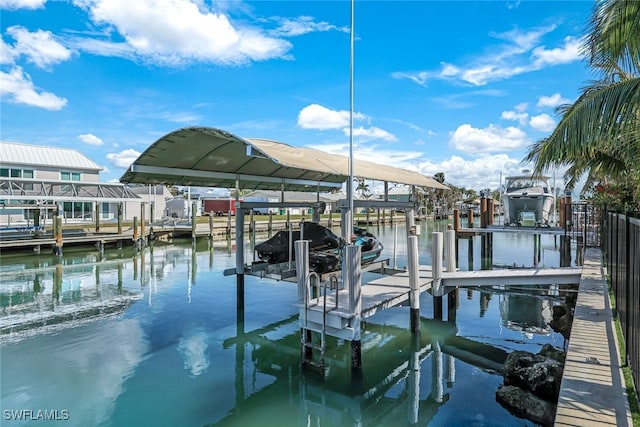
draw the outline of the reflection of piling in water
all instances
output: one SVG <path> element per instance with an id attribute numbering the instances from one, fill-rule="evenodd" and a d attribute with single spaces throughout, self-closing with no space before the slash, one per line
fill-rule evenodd
<path id="1" fill-rule="evenodd" d="M 53 288 L 52 292 L 53 302 L 59 302 L 62 287 L 63 267 L 59 257 L 53 276 Z"/>
<path id="2" fill-rule="evenodd" d="M 560 237 L 560 267 L 567 267 L 571 266 L 571 237 L 565 235 Z"/>

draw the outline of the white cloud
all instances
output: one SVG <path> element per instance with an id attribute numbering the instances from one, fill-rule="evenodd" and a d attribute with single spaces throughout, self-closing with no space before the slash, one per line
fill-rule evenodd
<path id="1" fill-rule="evenodd" d="M 362 140 L 379 139 L 392 142 L 397 141 L 397 137 L 389 132 L 384 130 L 377 127 L 373 127 L 367 128 L 361 127 L 355 128 L 354 126 L 353 132 L 353 136 L 358 138 Z M 343 132 L 347 137 L 349 134 L 349 128 L 344 128 Z"/>
<path id="2" fill-rule="evenodd" d="M 580 41 L 573 37 L 566 37 L 561 47 L 548 49 L 544 46 L 537 46 L 545 35 L 555 30 L 556 26 L 552 25 L 527 31 L 516 29 L 503 33 L 496 33 L 491 35 L 506 42 L 502 45 L 489 47 L 488 53 L 478 55 L 465 64 L 456 65 L 444 62 L 440 64 L 440 70 L 425 70 L 414 72 L 392 72 L 392 77 L 400 79 L 407 78 L 422 86 L 426 86 L 429 80 L 456 81 L 477 86 L 481 86 L 491 82 L 507 79 L 514 76 L 538 70 L 546 66 L 566 63 L 576 61 L 580 59 L 579 51 Z"/>
<path id="3" fill-rule="evenodd" d="M 89 133 L 90 134 L 82 134 L 77 137 L 83 142 L 83 143 L 94 146 L 99 146 L 103 145 L 103 140 L 98 137 L 94 135 Z"/>
<path id="4" fill-rule="evenodd" d="M 94 23 L 103 26 L 107 34 L 113 29 L 124 39 L 125 43 L 78 39 L 75 41 L 79 48 L 106 55 L 131 56 L 155 63 L 170 65 L 181 64 L 189 62 L 202 62 L 226 65 L 238 65 L 256 61 L 287 57 L 292 45 L 289 41 L 267 35 L 261 28 L 236 25 L 225 14 L 205 10 L 204 4 L 198 5 L 189 1 L 173 0 L 74 0 L 76 5 L 87 10 Z"/>
<path id="5" fill-rule="evenodd" d="M 329 109 L 323 106 L 316 104 L 310 104 L 302 109 L 298 115 L 298 126 L 304 129 L 316 129 L 320 130 L 339 129 L 349 126 L 349 111 L 343 110 L 338 111 Z M 360 113 L 354 112 L 354 120 L 364 120 L 368 118 L 365 115 Z"/>
<path id="6" fill-rule="evenodd" d="M 110 163 L 120 168 L 127 168 L 139 157 L 141 153 L 133 149 L 126 149 L 118 153 L 108 153 L 106 156 Z"/>
<path id="7" fill-rule="evenodd" d="M 546 65 L 552 65 L 568 63 L 582 59 L 582 56 L 580 52 L 581 45 L 581 41 L 573 37 L 569 36 L 564 38 L 564 45 L 557 48 L 548 49 L 544 46 L 537 47 L 533 50 L 532 55 L 535 65 L 541 68 Z"/>
<path id="8" fill-rule="evenodd" d="M 28 61 L 43 69 L 48 69 L 52 65 L 68 60 L 71 56 L 72 52 L 54 39 L 51 32 L 40 30 L 30 33 L 26 28 L 19 26 L 11 26 L 5 31 L 16 40 L 13 50 L 12 56 L 15 58 L 20 55 L 24 55 Z"/>
<path id="9" fill-rule="evenodd" d="M 428 160 L 424 161 L 419 164 L 419 172 L 428 176 L 432 176 L 439 172 L 444 172 L 446 181 L 460 187 L 474 189 L 478 191 L 485 188 L 496 189 L 500 187 L 500 178 L 509 175 L 518 174 L 522 168 L 520 160 L 511 158 L 506 154 L 494 154 L 496 155 L 483 156 L 469 160 L 455 155 L 440 162 L 436 162 Z"/>
<path id="10" fill-rule="evenodd" d="M 542 108 L 547 107 L 554 108 L 558 106 L 563 104 L 567 104 L 571 102 L 570 100 L 562 97 L 560 93 L 555 93 L 550 96 L 540 96 L 537 105 L 538 108 Z"/>
<path id="11" fill-rule="evenodd" d="M 512 127 L 503 128 L 492 124 L 484 129 L 477 129 L 468 124 L 463 124 L 456 129 L 450 136 L 450 146 L 460 151 L 473 154 L 491 152 L 513 150 L 521 148 L 529 143 L 529 140 L 524 132 L 518 128 Z"/>
<path id="12" fill-rule="evenodd" d="M 19 67 L 15 67 L 8 73 L 0 70 L 0 95 L 7 100 L 19 104 L 24 104 L 54 111 L 62 109 L 67 103 L 67 99 L 59 97 L 51 93 L 39 90 L 34 85 L 30 77 Z"/>
<path id="13" fill-rule="evenodd" d="M 501 115 L 501 118 L 507 120 L 517 121 L 522 125 L 527 123 L 528 115 L 529 117 L 528 113 L 524 112 L 510 111 L 503 111 Z"/>
<path id="14" fill-rule="evenodd" d="M 0 64 L 15 64 L 15 57 L 16 53 L 14 51 L 12 47 L 5 43 L 3 39 L 0 33 Z"/>
<path id="15" fill-rule="evenodd" d="M 302 109 L 298 115 L 298 126 L 304 129 L 331 130 L 341 129 L 344 135 L 349 136 L 349 111 L 343 110 L 332 110 L 318 104 L 310 104 Z M 371 127 L 353 126 L 353 136 L 362 141 L 374 139 L 380 139 L 391 142 L 397 141 L 397 137 L 390 132 L 374 126 Z M 353 120 L 369 120 L 369 117 L 361 113 L 354 112 Z"/>
<path id="16" fill-rule="evenodd" d="M 504 153 L 484 155 L 470 159 L 466 159 L 458 155 L 454 155 L 441 161 L 426 159 L 426 153 L 419 151 L 408 151 L 404 152 L 387 149 L 383 146 L 370 146 L 356 146 L 354 152 L 354 158 L 415 171 L 427 176 L 432 176 L 439 172 L 445 172 L 446 181 L 458 186 L 480 190 L 486 188 L 497 189 L 500 184 L 500 176 L 515 175 L 519 174 L 523 167 L 520 159 L 515 159 Z M 340 143 L 316 145 L 309 147 L 330 153 L 348 156 L 350 146 L 346 143 Z"/>
<path id="17" fill-rule="evenodd" d="M 518 112 L 524 112 L 526 111 L 528 107 L 528 103 L 525 102 L 517 104 L 514 108 L 514 110 Z"/>
<path id="18" fill-rule="evenodd" d="M 547 132 L 553 130 L 556 124 L 553 118 L 547 114 L 541 114 L 536 116 L 532 116 L 529 123 L 531 127 L 539 131 Z"/>
<path id="19" fill-rule="evenodd" d="M 0 0 L 0 9 L 16 10 L 19 9 L 35 9 L 42 8 L 47 0 Z"/>
<path id="20" fill-rule="evenodd" d="M 307 16 L 302 16 L 295 18 L 287 18 L 277 17 L 272 19 L 277 20 L 279 27 L 269 33 L 275 36 L 290 37 L 303 35 L 313 32 L 323 32 L 337 30 L 343 32 L 349 32 L 349 28 L 339 28 L 326 22 L 315 22 L 313 17 Z"/>

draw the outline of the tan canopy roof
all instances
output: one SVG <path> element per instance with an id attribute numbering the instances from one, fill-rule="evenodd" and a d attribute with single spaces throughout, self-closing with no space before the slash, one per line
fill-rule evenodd
<path id="1" fill-rule="evenodd" d="M 309 148 L 293 146 L 265 139 L 241 138 L 220 129 L 201 127 L 191 127 L 177 130 L 164 136 L 147 148 L 134 162 L 120 180 L 124 183 L 161 184 L 234 188 L 238 179 L 240 189 L 261 189 L 303 191 L 328 191 L 334 188 L 340 188 L 349 178 L 349 157 L 332 154 Z M 441 189 L 449 188 L 429 177 L 407 170 L 360 160 L 354 159 L 354 177 Z"/>

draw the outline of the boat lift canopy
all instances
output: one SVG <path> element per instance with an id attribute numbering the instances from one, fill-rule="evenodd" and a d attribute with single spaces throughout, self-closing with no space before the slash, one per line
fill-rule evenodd
<path id="1" fill-rule="evenodd" d="M 174 131 L 162 137 L 146 149 L 132 164 L 119 180 L 124 183 L 159 184 L 247 189 L 319 192 L 340 188 L 349 178 L 349 158 L 305 147 L 295 147 L 282 143 L 264 139 L 242 138 L 220 129 L 205 127 L 189 127 Z M 429 177 L 409 170 L 354 159 L 354 177 L 438 189 L 449 188 Z"/>

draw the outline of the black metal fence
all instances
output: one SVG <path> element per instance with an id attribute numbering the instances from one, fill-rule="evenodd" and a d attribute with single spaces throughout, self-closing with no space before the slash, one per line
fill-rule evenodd
<path id="1" fill-rule="evenodd" d="M 568 221 L 565 228 L 565 233 L 571 237 L 574 242 L 583 247 L 601 247 L 601 235 L 600 231 L 602 224 L 602 210 L 590 203 L 574 203 L 565 205 L 565 217 Z"/>
<path id="2" fill-rule="evenodd" d="M 625 361 L 630 366 L 636 387 L 640 387 L 640 218 L 612 212 L 607 212 L 603 226 L 602 238 L 603 242 L 602 248 L 605 255 L 606 265 L 611 281 L 611 286 L 615 296 L 617 315 L 620 321 L 626 345 Z"/>

